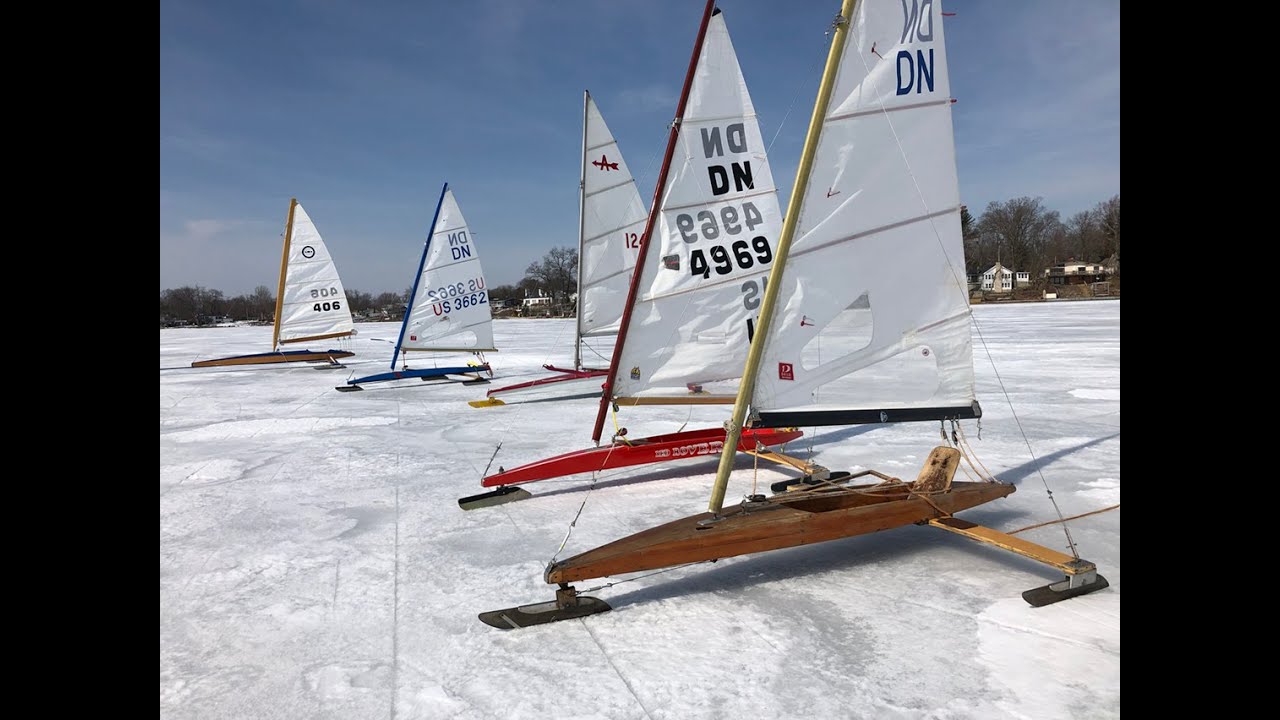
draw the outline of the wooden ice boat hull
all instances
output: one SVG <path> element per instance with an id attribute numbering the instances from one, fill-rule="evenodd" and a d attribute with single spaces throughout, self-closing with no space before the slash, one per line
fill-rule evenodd
<path id="1" fill-rule="evenodd" d="M 339 358 L 344 358 L 354 356 L 355 352 L 339 350 L 315 351 L 301 350 L 264 353 L 236 356 L 193 362 L 190 367 L 205 367 L 302 362 L 335 362 Z"/>
<path id="2" fill-rule="evenodd" d="M 545 582 L 555 584 L 649 570 L 816 543 L 880 531 L 939 518 L 1007 496 L 1015 491 L 1014 485 L 980 482 L 954 482 L 946 492 L 917 493 L 904 483 L 825 488 L 776 495 L 757 502 L 745 503 L 725 508 L 717 521 L 709 511 L 646 530 L 550 565 L 544 573 Z"/>
<path id="3" fill-rule="evenodd" d="M 616 442 L 611 445 L 563 454 L 487 476 L 481 482 L 484 487 L 508 486 L 568 475 L 593 472 L 651 463 L 707 456 L 718 456 L 722 450 L 726 434 L 722 427 L 654 436 L 635 440 L 628 443 Z M 783 444 L 802 437 L 803 432 L 793 428 L 744 429 L 738 447 L 740 451 L 756 450 L 757 442 L 767 447 Z"/>

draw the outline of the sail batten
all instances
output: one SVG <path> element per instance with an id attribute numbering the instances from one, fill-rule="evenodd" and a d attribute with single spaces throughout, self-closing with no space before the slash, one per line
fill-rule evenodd
<path id="1" fill-rule="evenodd" d="M 612 236 L 625 230 L 633 228 L 636 223 L 632 220 L 624 224 L 599 233 L 595 235 L 585 237 L 582 242 L 585 244 L 594 243 L 612 239 Z M 618 268 L 616 272 L 626 272 L 632 269 L 628 267 Z"/>
<path id="2" fill-rule="evenodd" d="M 614 189 L 627 186 L 629 184 L 634 185 L 634 178 L 629 178 L 621 182 L 594 190 L 590 192 L 586 193 L 586 197 L 591 198 Z M 626 223 L 629 225 L 633 223 Z"/>
<path id="3" fill-rule="evenodd" d="M 664 205 L 663 210 L 669 212 L 694 208 L 702 208 L 707 205 L 706 201 L 697 201 L 681 205 L 673 204 Z M 739 193 L 734 197 L 741 200 L 750 199 L 759 196 L 765 196 L 774 195 L 776 198 L 776 188 L 766 188 L 756 192 L 744 193 Z"/>
<path id="4" fill-rule="evenodd" d="M 625 275 L 629 273 L 629 269 L 621 269 L 614 272 L 600 277 L 597 281 L 604 281 L 620 276 Z"/>
<path id="5" fill-rule="evenodd" d="M 840 120 L 854 118 L 873 114 L 897 112 L 912 110 L 928 107 L 950 104 L 950 99 L 942 99 L 923 103 L 899 105 L 891 107 L 880 107 L 855 110 L 844 113 L 834 114 L 828 117 L 828 121 Z"/>
<path id="6" fill-rule="evenodd" d="M 639 297 L 639 301 L 644 302 L 651 302 L 657 300 L 673 298 L 700 292 L 719 287 L 741 282 L 742 277 L 731 277 L 718 280 L 708 281 L 699 287 L 693 288 L 684 288 L 672 290 L 659 294 L 647 294 Z"/>
<path id="7" fill-rule="evenodd" d="M 960 207 L 956 206 L 906 219 L 861 232 L 825 241 L 820 244 L 815 244 L 793 251 L 789 254 L 789 258 L 795 258 L 836 245 L 874 235 L 896 228 L 945 216 L 952 213 L 960 212 Z"/>
<path id="8" fill-rule="evenodd" d="M 733 113 L 720 116 L 710 116 L 704 115 L 694 118 L 686 117 L 680 121 L 682 128 L 693 127 L 704 125 L 708 126 L 729 121 L 740 120 L 756 120 L 758 115 L 754 112 L 748 113 Z"/>

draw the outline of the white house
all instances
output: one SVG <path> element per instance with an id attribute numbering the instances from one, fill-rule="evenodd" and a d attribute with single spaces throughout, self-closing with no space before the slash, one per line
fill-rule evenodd
<path id="1" fill-rule="evenodd" d="M 1001 263 L 998 262 L 981 275 L 981 287 L 982 291 L 1001 292 L 1010 292 L 1016 287 L 1030 284 L 1029 272 L 1017 272 L 1004 267 Z"/>
<path id="2" fill-rule="evenodd" d="M 1053 285 L 1089 284 L 1106 280 L 1107 276 L 1114 271 L 1100 263 L 1086 263 L 1073 260 L 1068 261 L 1045 269 L 1044 274 Z"/>

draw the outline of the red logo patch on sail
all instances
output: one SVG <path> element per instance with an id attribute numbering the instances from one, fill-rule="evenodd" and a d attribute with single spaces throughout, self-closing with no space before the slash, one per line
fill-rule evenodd
<path id="1" fill-rule="evenodd" d="M 417 336 L 415 335 L 411 335 L 410 338 L 411 341 L 417 341 Z"/>
<path id="2" fill-rule="evenodd" d="M 793 364 L 789 363 L 783 363 L 779 362 L 779 379 L 783 380 L 794 381 L 794 373 Z"/>
<path id="3" fill-rule="evenodd" d="M 597 161 L 592 161 L 592 165 L 603 171 L 619 170 L 619 163 L 617 162 L 610 163 L 607 159 L 606 155 L 603 153 L 601 159 Z"/>

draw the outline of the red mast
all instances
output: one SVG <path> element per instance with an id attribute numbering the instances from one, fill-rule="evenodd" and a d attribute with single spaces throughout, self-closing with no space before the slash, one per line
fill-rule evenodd
<path id="1" fill-rule="evenodd" d="M 656 184 L 651 207 L 642 236 L 638 255 L 627 297 L 606 381 L 604 385 L 592 437 L 594 442 L 599 442 L 606 413 L 612 398 L 612 388 L 616 378 L 618 362 L 620 358 L 650 243 L 651 235 L 659 208 L 691 86 L 711 16 L 715 14 L 715 0 L 707 0 L 684 83 Z"/>

